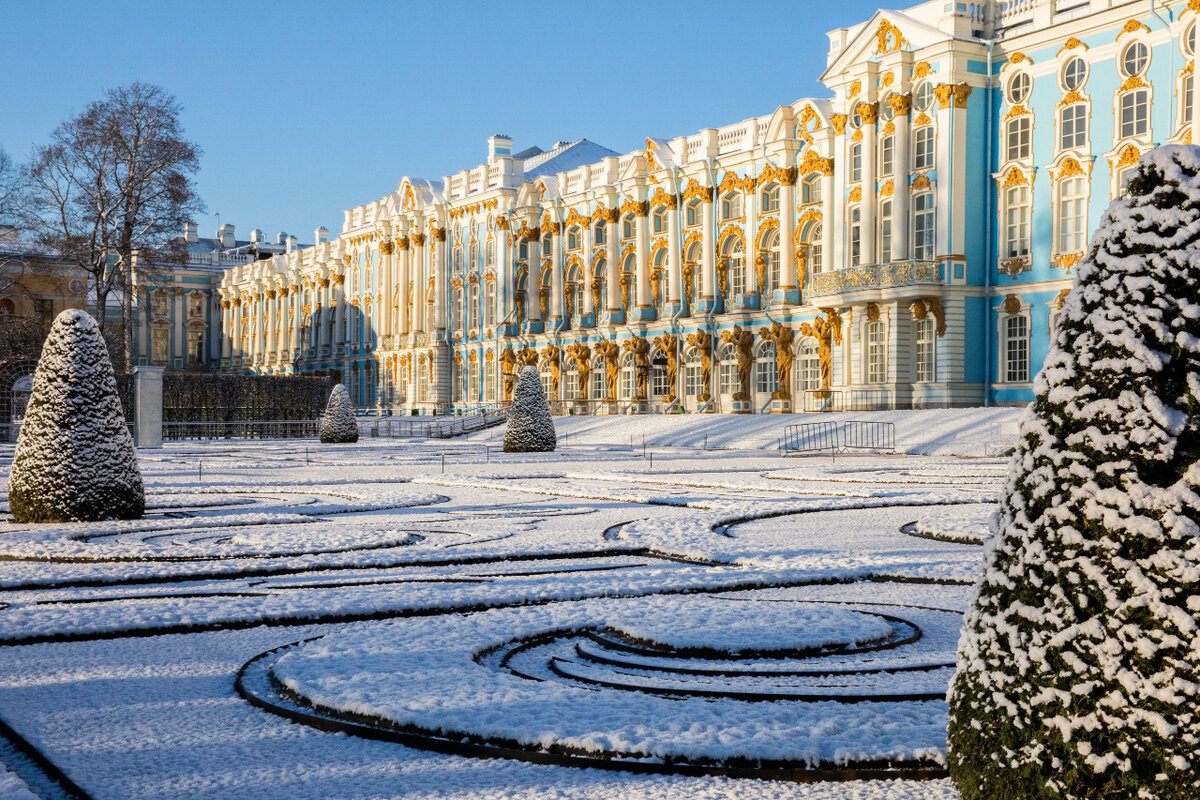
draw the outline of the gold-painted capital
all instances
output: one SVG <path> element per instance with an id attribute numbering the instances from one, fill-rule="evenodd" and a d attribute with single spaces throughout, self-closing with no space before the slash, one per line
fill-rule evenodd
<path id="1" fill-rule="evenodd" d="M 877 121 L 879 108 L 878 103 L 859 103 L 856 108 L 857 112 L 862 119 L 864 124 L 875 124 Z"/>
<path id="2" fill-rule="evenodd" d="M 912 105 L 912 98 L 911 94 L 894 94 L 888 97 L 887 101 L 897 116 L 906 116 L 910 113 Z"/>

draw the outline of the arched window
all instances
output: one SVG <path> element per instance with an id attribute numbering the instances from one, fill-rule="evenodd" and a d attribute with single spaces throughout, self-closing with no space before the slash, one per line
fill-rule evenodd
<path id="1" fill-rule="evenodd" d="M 567 250 L 579 250 L 582 246 L 582 239 L 580 229 L 578 226 L 572 226 L 567 233 Z"/>
<path id="2" fill-rule="evenodd" d="M 548 359 L 541 359 L 538 366 L 539 376 L 543 391 L 548 401 L 552 402 L 557 399 L 553 392 L 553 384 L 552 365 Z"/>
<path id="3" fill-rule="evenodd" d="M 583 314 L 584 292 L 584 284 L 582 278 L 582 270 L 580 266 L 574 265 L 568 270 L 565 290 L 570 297 L 570 308 L 572 317 L 577 318 Z"/>
<path id="4" fill-rule="evenodd" d="M 636 368 L 633 353 L 625 352 L 622 357 L 620 364 L 620 375 L 619 398 L 623 400 L 629 400 L 633 399 L 636 393 Z"/>
<path id="5" fill-rule="evenodd" d="M 469 257 L 467 265 L 467 268 L 471 270 L 477 270 L 479 266 L 479 247 L 477 241 L 472 241 L 469 247 Z"/>
<path id="6" fill-rule="evenodd" d="M 703 376 L 701 356 L 700 351 L 693 346 L 686 351 L 684 365 L 684 394 L 688 397 L 696 397 L 708 391 L 703 384 Z"/>
<path id="7" fill-rule="evenodd" d="M 667 229 L 667 211 L 665 207 L 658 207 L 653 213 L 653 232 L 657 235 L 666 233 Z"/>
<path id="8" fill-rule="evenodd" d="M 762 252 L 766 259 L 766 286 L 760 287 L 760 291 L 769 292 L 779 287 L 781 282 L 780 267 L 780 241 L 777 229 L 770 229 L 763 235 L 762 246 Z"/>
<path id="9" fill-rule="evenodd" d="M 593 228 L 593 241 L 595 245 L 604 245 L 606 241 L 606 224 L 602 221 L 595 224 Z"/>
<path id="10" fill-rule="evenodd" d="M 655 348 L 650 352 L 650 369 L 649 380 L 651 397 L 659 398 L 673 394 L 672 387 L 669 386 L 667 364 L 667 356 L 661 349 Z"/>
<path id="11" fill-rule="evenodd" d="M 822 223 L 813 221 L 807 224 L 801 232 L 801 244 L 805 253 L 807 270 L 809 274 L 815 274 L 823 271 L 822 235 Z"/>
<path id="12" fill-rule="evenodd" d="M 774 342 L 766 341 L 760 343 L 757 348 L 754 369 L 754 391 L 761 396 L 773 394 L 777 389 L 776 350 Z"/>
<path id="13" fill-rule="evenodd" d="M 801 196 L 803 204 L 814 204 L 822 202 L 821 180 L 822 176 L 818 173 L 814 173 L 805 177 L 802 187 Z"/>
<path id="14" fill-rule="evenodd" d="M 622 218 L 621 229 L 621 236 L 622 240 L 633 239 L 635 232 L 635 217 L 633 213 L 628 213 Z"/>
<path id="15" fill-rule="evenodd" d="M 662 248 L 655 255 L 652 271 L 657 274 L 659 281 L 659 296 L 660 304 L 667 302 L 670 296 L 670 271 L 668 267 L 667 258 L 668 253 L 666 248 Z"/>
<path id="16" fill-rule="evenodd" d="M 452 374 L 453 402 L 462 404 L 464 395 L 463 380 L 463 370 L 461 360 L 455 359 L 452 363 Z"/>
<path id="17" fill-rule="evenodd" d="M 460 274 L 463 272 L 464 261 L 463 250 L 461 246 L 456 246 L 453 251 L 453 272 Z"/>
<path id="18" fill-rule="evenodd" d="M 469 288 L 468 292 L 467 315 L 467 329 L 473 331 L 478 331 L 479 327 L 479 286 L 473 283 Z"/>
<path id="19" fill-rule="evenodd" d="M 625 260 L 622 266 L 622 293 L 625 294 L 625 287 L 628 286 L 628 298 L 626 312 L 630 311 L 638 305 L 639 300 L 637 295 L 638 291 L 635 258 L 631 253 Z"/>
<path id="20" fill-rule="evenodd" d="M 721 218 L 724 220 L 740 219 L 743 214 L 743 204 L 741 192 L 733 191 L 723 195 L 721 202 Z"/>
<path id="21" fill-rule="evenodd" d="M 466 398 L 467 402 L 472 404 L 480 402 L 480 365 L 477 359 L 468 359 L 467 364 L 467 393 Z"/>
<path id="22" fill-rule="evenodd" d="M 778 184 L 772 183 L 765 187 L 761 193 L 760 204 L 762 213 L 771 213 L 778 212 L 779 208 L 779 194 L 780 188 Z"/>
<path id="23" fill-rule="evenodd" d="M 730 299 L 746 292 L 746 276 L 743 245 L 739 237 L 730 235 L 726 241 L 723 251 L 723 257 L 726 259 L 729 291 Z"/>
<path id="24" fill-rule="evenodd" d="M 736 351 L 731 343 L 723 343 L 718 351 L 719 365 L 719 393 L 723 395 L 731 395 L 740 391 L 740 385 L 738 379 L 737 368 Z"/>
<path id="25" fill-rule="evenodd" d="M 594 261 L 593 272 L 593 281 L 597 283 L 597 287 L 594 291 L 594 297 L 596 301 L 593 311 L 598 315 L 606 309 L 607 299 L 607 289 L 606 274 L 607 270 L 606 259 L 599 258 Z"/>
<path id="26" fill-rule="evenodd" d="M 563 398 L 568 401 L 579 399 L 579 373 L 577 363 L 574 359 L 568 359 L 566 368 L 563 373 Z"/>
<path id="27" fill-rule="evenodd" d="M 685 222 L 686 227 L 695 227 L 702 224 L 702 201 L 699 199 L 694 199 L 686 205 Z"/>
<path id="28" fill-rule="evenodd" d="M 892 244 L 892 224 L 893 202 L 888 198 L 881 201 L 879 205 L 879 233 L 880 263 L 887 263 L 893 261 Z"/>
<path id="29" fill-rule="evenodd" d="M 493 403 L 496 401 L 496 373 L 495 360 L 488 358 L 483 363 L 483 396 L 484 402 Z"/>
<path id="30" fill-rule="evenodd" d="M 607 398 L 607 373 L 605 359 L 601 357 L 597 356 L 593 361 L 590 372 L 591 392 L 591 400 L 602 400 Z"/>
<path id="31" fill-rule="evenodd" d="M 453 293 L 450 315 L 449 326 L 452 330 L 459 330 L 461 327 L 461 317 L 464 299 L 462 289 L 456 288 Z"/>
<path id="32" fill-rule="evenodd" d="M 820 359 L 818 342 L 813 338 L 809 337 L 801 341 L 798 349 L 797 358 L 794 369 L 797 381 L 797 388 L 800 393 L 820 390 Z"/>

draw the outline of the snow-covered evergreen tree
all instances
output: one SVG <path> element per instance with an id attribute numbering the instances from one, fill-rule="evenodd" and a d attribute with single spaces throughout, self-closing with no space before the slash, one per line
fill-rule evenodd
<path id="1" fill-rule="evenodd" d="M 357 423 L 353 413 L 348 391 L 343 384 L 336 384 L 332 391 L 320 427 L 320 442 L 325 443 L 353 443 L 358 441 L 359 435 Z"/>
<path id="2" fill-rule="evenodd" d="M 982 579 L 960 640 L 958 671 L 950 690 L 949 766 L 964 800 L 1052 798 L 1198 798 L 1200 789 L 1200 467 L 1200 146 L 1169 146 L 1144 155 L 1124 196 L 1113 201 L 1078 272 L 1078 284 L 1066 300 L 1053 346 L 1035 385 L 1036 398 L 1021 424 L 1020 437 Z"/>
<path id="3" fill-rule="evenodd" d="M 124 416 L 109 355 L 96 321 L 86 311 L 66 310 L 57 317 L 44 344 L 35 375 L 30 399 L 19 435 L 9 480 L 9 505 L 14 518 L 20 522 L 92 521 L 106 519 L 136 519 L 143 516 L 145 503 L 143 483 L 132 440 Z"/>
<path id="4" fill-rule="evenodd" d="M 549 452 L 555 450 L 557 441 L 555 427 L 537 369 L 533 366 L 525 366 L 519 373 L 513 395 L 513 401 L 508 411 L 504 443 L 504 451 L 509 452 Z"/>

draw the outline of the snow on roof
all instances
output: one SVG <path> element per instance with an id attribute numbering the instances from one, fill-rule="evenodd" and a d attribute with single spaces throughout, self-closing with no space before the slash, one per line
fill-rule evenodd
<path id="1" fill-rule="evenodd" d="M 572 170 L 584 165 L 596 163 L 607 157 L 617 157 L 618 153 L 586 139 L 580 139 L 538 154 L 524 160 L 523 168 L 525 181 L 529 181 L 537 177 Z"/>

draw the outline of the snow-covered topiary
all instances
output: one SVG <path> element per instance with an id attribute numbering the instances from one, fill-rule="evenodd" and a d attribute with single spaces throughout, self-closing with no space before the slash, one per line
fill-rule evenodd
<path id="1" fill-rule="evenodd" d="M 353 443 L 358 441 L 359 435 L 358 427 L 353 412 L 348 392 L 345 386 L 337 383 L 332 390 L 320 427 L 320 442 L 325 443 Z"/>
<path id="2" fill-rule="evenodd" d="M 513 401 L 508 411 L 504 443 L 504 452 L 548 452 L 556 450 L 556 431 L 536 366 L 525 366 L 519 373 L 513 395 Z"/>
<path id="3" fill-rule="evenodd" d="M 1051 351 L 1035 384 L 1036 399 L 1026 414 L 980 586 L 960 639 L 958 671 L 950 689 L 949 767 L 964 799 L 1200 798 L 1200 530 L 1200 192 L 1200 146 L 1170 146 L 1143 155 L 1125 196 L 1113 201 L 1079 270 L 1077 285 L 1066 300 Z"/>
<path id="4" fill-rule="evenodd" d="M 46 339 L 34 377 L 32 391 L 18 439 L 9 480 L 9 507 L 17 522 L 55 522 L 142 518 L 144 511 L 144 487 L 131 436 L 124 417 L 110 357 L 96 321 L 84 311 L 75 309 L 60 313 Z"/>

